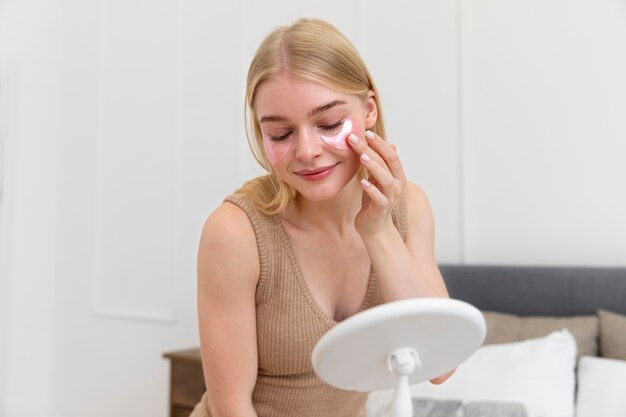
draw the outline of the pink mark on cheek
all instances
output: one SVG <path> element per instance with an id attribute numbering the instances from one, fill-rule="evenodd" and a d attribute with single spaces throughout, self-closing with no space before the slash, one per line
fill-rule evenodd
<path id="1" fill-rule="evenodd" d="M 263 141 L 263 145 L 267 155 L 271 163 L 275 164 L 281 161 L 289 152 L 291 148 L 292 141 L 288 139 L 280 141 L 274 141 L 264 136 Z"/>
<path id="2" fill-rule="evenodd" d="M 337 149 L 347 150 L 351 148 L 350 147 L 347 142 L 347 139 L 350 133 L 354 133 L 360 137 L 361 135 L 360 129 L 358 124 L 351 118 L 345 119 L 345 121 L 340 132 L 334 136 L 326 136 L 322 135 L 321 138 L 324 142 L 333 147 Z"/>

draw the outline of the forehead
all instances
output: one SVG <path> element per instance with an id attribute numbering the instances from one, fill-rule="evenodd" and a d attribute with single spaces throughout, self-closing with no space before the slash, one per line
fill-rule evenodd
<path id="1" fill-rule="evenodd" d="M 263 82 L 258 88 L 254 105 L 255 112 L 259 118 L 270 115 L 291 116 L 305 116 L 312 110 L 320 106 L 333 101 L 343 101 L 347 103 L 346 107 L 350 108 L 359 102 L 357 97 L 336 91 L 316 82 L 298 79 L 288 74 L 285 74 Z"/>

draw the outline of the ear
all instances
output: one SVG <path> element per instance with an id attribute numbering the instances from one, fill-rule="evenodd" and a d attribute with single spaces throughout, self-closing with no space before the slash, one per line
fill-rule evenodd
<path id="1" fill-rule="evenodd" d="M 370 129 L 374 127 L 376 123 L 378 114 L 378 106 L 377 99 L 373 91 L 369 90 L 367 98 L 365 102 L 365 125 L 366 129 Z"/>

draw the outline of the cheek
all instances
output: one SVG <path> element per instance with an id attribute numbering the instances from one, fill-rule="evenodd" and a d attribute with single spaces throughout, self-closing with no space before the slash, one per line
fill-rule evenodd
<path id="1" fill-rule="evenodd" d="M 364 132 L 360 124 L 356 119 L 352 119 L 352 128 L 351 133 L 353 133 L 362 140 L 364 137 Z M 347 141 L 347 137 L 346 135 L 346 139 Z"/>
<path id="2" fill-rule="evenodd" d="M 322 135 L 321 139 L 330 146 L 337 149 L 346 150 L 351 149 L 347 142 L 347 139 L 351 132 L 360 137 L 362 137 L 363 132 L 357 120 L 352 117 L 349 118 L 347 118 L 343 125 L 341 131 L 337 135 L 333 136 L 326 136 Z"/>
<path id="3" fill-rule="evenodd" d="M 289 152 L 291 148 L 292 140 L 278 141 L 273 141 L 264 137 L 263 140 L 263 145 L 267 155 L 271 163 L 275 164 L 281 161 Z"/>

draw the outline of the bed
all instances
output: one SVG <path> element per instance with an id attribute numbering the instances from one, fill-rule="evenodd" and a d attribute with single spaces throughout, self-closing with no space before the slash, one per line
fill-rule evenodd
<path id="1" fill-rule="evenodd" d="M 471 303 L 484 313 L 488 329 L 485 344 L 444 384 L 436 386 L 427 382 L 412 387 L 415 416 L 493 417 L 626 417 L 626 295 L 626 268 L 492 265 L 463 265 L 443 264 L 441 270 L 452 297 Z M 368 400 L 368 416 L 373 417 L 384 416 L 390 392 L 374 392 Z"/>

